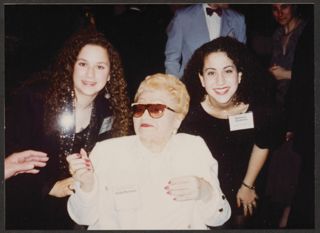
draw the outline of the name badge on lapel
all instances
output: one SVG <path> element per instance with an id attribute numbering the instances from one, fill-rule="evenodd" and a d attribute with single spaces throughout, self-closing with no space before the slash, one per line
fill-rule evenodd
<path id="1" fill-rule="evenodd" d="M 232 116 L 229 116 L 229 121 L 230 131 L 234 131 L 239 130 L 255 128 L 254 127 L 253 113 L 251 112 L 247 112 L 249 113 L 245 113 Z"/>
<path id="2" fill-rule="evenodd" d="M 99 131 L 99 134 L 101 134 L 107 131 L 111 130 L 114 119 L 111 115 L 110 117 L 103 118 L 105 119 L 103 121 L 101 127 Z"/>

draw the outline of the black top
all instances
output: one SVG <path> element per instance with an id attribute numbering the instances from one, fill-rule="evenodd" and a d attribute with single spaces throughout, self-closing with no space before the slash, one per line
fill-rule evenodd
<path id="1" fill-rule="evenodd" d="M 218 176 L 221 188 L 228 200 L 232 209 L 232 213 L 240 210 L 236 208 L 236 196 L 237 192 L 240 187 L 246 173 L 251 152 L 254 144 L 261 148 L 270 148 L 272 144 L 272 113 L 267 109 L 253 109 L 249 108 L 248 111 L 253 111 L 254 123 L 254 128 L 234 131 L 230 131 L 228 119 L 219 119 L 212 116 L 205 112 L 200 104 L 190 108 L 190 111 L 186 118 L 182 123 L 179 131 L 201 136 L 205 141 L 209 148 L 213 156 L 218 162 Z"/>
<path id="2" fill-rule="evenodd" d="M 62 198 L 56 198 L 48 195 L 56 181 L 66 178 L 70 176 L 65 158 L 69 153 L 79 152 L 79 148 L 84 148 L 89 153 L 97 141 L 100 141 L 111 137 L 112 117 L 112 111 L 110 105 L 103 95 L 98 95 L 94 104 L 89 126 L 84 130 L 75 135 L 74 129 L 67 133 L 63 134 L 51 134 L 45 133 L 44 124 L 44 100 L 43 95 L 46 91 L 48 87 L 47 81 L 43 80 L 24 87 L 15 95 L 11 106 L 6 106 L 6 136 L 5 140 L 6 146 L 6 156 L 14 152 L 30 149 L 43 151 L 48 154 L 49 160 L 46 167 L 40 169 L 40 173 L 36 175 L 24 174 L 11 178 L 6 183 L 6 229 L 72 229 L 74 224 L 68 216 L 66 205 L 68 197 Z"/>

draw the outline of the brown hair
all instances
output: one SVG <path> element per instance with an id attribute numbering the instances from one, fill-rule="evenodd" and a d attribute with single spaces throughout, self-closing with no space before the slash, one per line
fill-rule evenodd
<path id="1" fill-rule="evenodd" d="M 55 131 L 60 127 L 57 127 L 58 116 L 61 114 L 66 107 L 71 105 L 74 97 L 72 94 L 74 89 L 73 78 L 73 71 L 75 62 L 80 51 L 87 44 L 97 45 L 106 49 L 111 63 L 110 72 L 110 79 L 107 83 L 104 89 L 101 90 L 99 94 L 107 90 L 110 96 L 109 101 L 111 105 L 112 111 L 115 118 L 112 131 L 112 136 L 120 136 L 127 135 L 129 132 L 131 124 L 131 120 L 129 106 L 129 101 L 126 88 L 127 88 L 120 57 L 118 53 L 110 43 L 106 39 L 103 34 L 96 31 L 90 28 L 91 29 L 84 29 L 76 33 L 67 40 L 57 57 L 56 61 L 51 68 L 49 80 L 50 80 L 50 86 L 47 94 L 45 98 L 45 128 L 50 132 Z"/>

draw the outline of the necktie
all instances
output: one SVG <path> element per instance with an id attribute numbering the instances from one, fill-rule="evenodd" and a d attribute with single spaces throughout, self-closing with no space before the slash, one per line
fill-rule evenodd
<path id="1" fill-rule="evenodd" d="M 207 7 L 206 10 L 207 15 L 212 16 L 212 15 L 214 12 L 219 16 L 221 17 L 222 13 L 222 9 L 220 8 L 214 9 Z"/>

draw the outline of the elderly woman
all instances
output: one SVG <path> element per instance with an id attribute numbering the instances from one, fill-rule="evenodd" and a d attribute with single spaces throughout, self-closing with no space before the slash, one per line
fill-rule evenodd
<path id="1" fill-rule="evenodd" d="M 73 177 L 76 181 L 75 193 L 69 197 L 68 210 L 71 218 L 79 224 L 89 225 L 89 229 L 207 229 L 207 225 L 212 226 L 222 225 L 230 216 L 230 205 L 221 191 L 217 177 L 218 165 L 201 137 L 184 134 L 177 134 L 177 130 L 188 111 L 189 103 L 189 95 L 183 83 L 173 76 L 161 74 L 155 74 L 146 78 L 139 87 L 132 105 L 134 127 L 136 135 L 106 140 L 97 144 L 88 158 L 84 150 L 79 154 L 73 154 L 67 157 Z"/>

